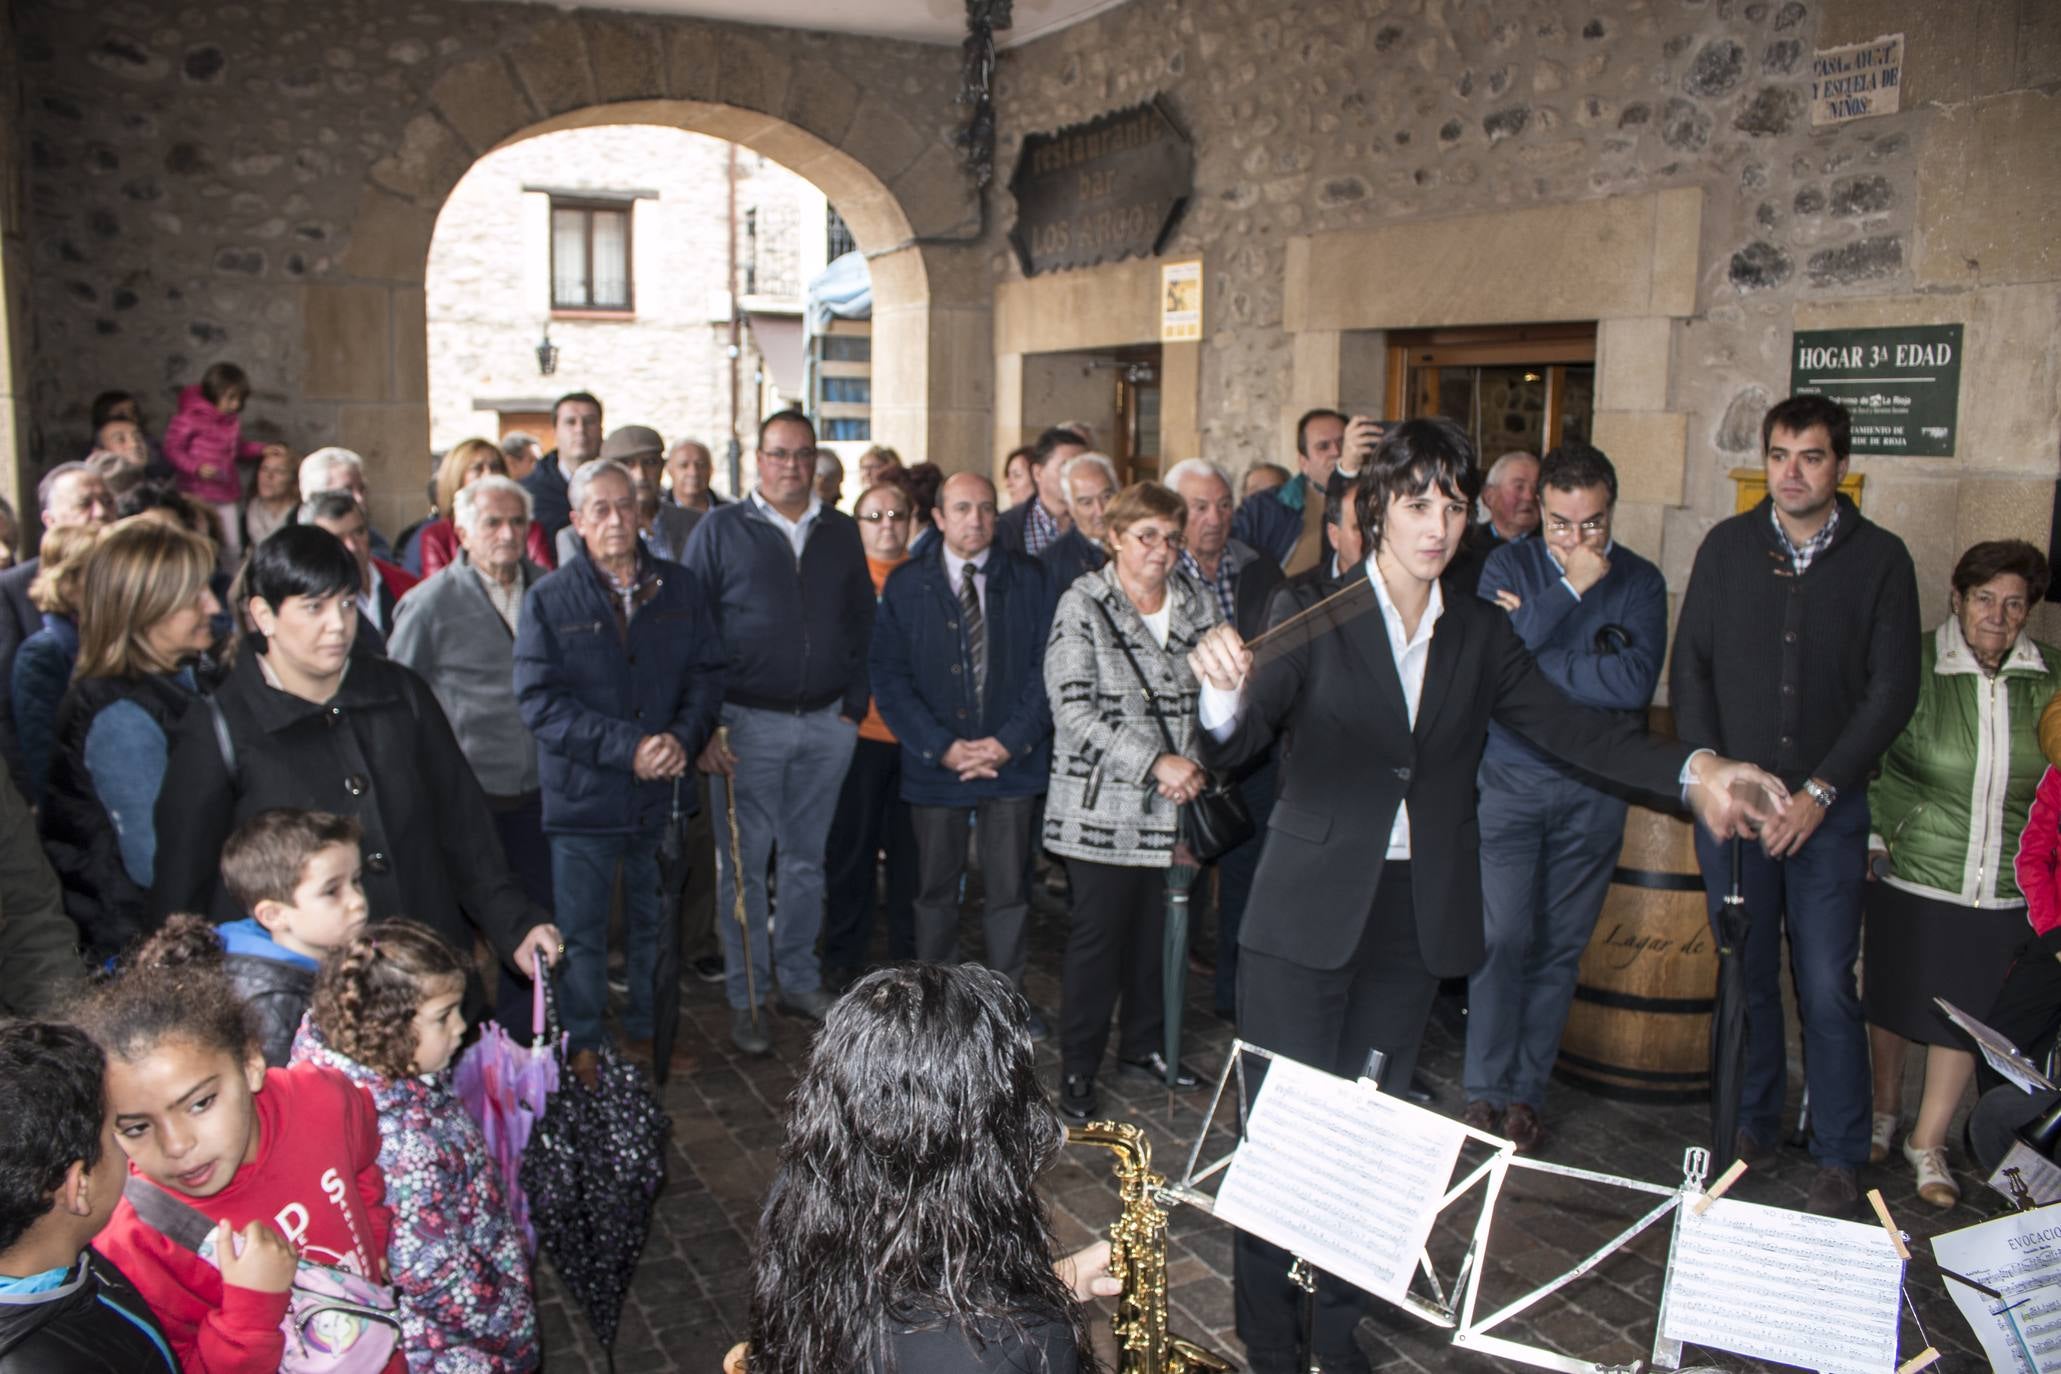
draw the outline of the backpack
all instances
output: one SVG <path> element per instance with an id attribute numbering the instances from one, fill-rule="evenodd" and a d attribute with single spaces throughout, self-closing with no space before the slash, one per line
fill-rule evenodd
<path id="1" fill-rule="evenodd" d="M 279 1369 L 282 1374 L 377 1374 L 386 1367 L 401 1338 L 394 1290 L 344 1270 L 299 1259 L 281 1326 L 285 1344 Z M 141 1221 L 218 1268 L 212 1239 L 216 1224 L 199 1211 L 139 1177 L 130 1176 L 123 1191 Z"/>

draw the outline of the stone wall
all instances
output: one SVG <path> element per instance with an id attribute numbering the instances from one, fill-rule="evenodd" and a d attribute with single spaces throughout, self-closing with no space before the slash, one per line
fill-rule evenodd
<path id="1" fill-rule="evenodd" d="M 722 454 L 730 423 L 726 163 L 732 144 L 679 130 L 632 125 L 569 130 L 520 141 L 481 158 L 460 181 L 439 216 L 430 254 L 427 288 L 431 445 L 440 450 L 473 433 L 492 434 L 496 416 L 475 402 L 547 397 L 587 389 L 602 397 L 608 425 L 649 424 L 667 438 L 697 437 Z M 654 193 L 634 202 L 632 235 L 634 315 L 625 319 L 551 317 L 547 194 L 526 186 L 570 191 Z M 760 260 L 791 285 L 803 276 L 802 225 L 814 224 L 816 271 L 823 261 L 824 198 L 811 184 L 755 152 L 738 151 L 739 255 L 745 253 L 744 212 L 758 210 Z M 755 352 L 740 360 L 740 432 L 748 443 L 756 423 Z M 534 351 L 547 320 L 560 355 L 555 376 L 540 377 Z"/>
<path id="2" fill-rule="evenodd" d="M 2061 254 L 2051 229 L 2061 192 L 2053 149 L 2061 140 L 2061 8 L 2040 0 L 1938 5 L 1926 0 L 1458 0 L 1246 1 L 1138 0 L 1007 54 L 1000 72 L 1004 179 L 1022 138 L 1163 92 L 1195 143 L 1196 191 L 1165 255 L 1205 258 L 1206 314 L 1198 390 L 1201 452 L 1233 469 L 1286 454 L 1285 423 L 1303 405 L 1381 386 L 1338 365 L 1341 335 L 1379 322 L 1313 324 L 1291 296 L 1306 286 L 1312 313 L 1357 295 L 1374 317 L 1401 291 L 1429 321 L 1439 293 L 1506 277 L 1523 293 L 1532 273 L 1558 272 L 1554 318 L 1626 319 L 1604 333 L 1599 371 L 1599 439 L 1645 496 L 1628 511 L 1627 541 L 1660 560 L 1678 591 L 1704 530 L 1733 507 L 1729 469 L 1756 461 L 1760 412 L 1787 389 L 1790 333 L 1839 323 L 1967 322 L 1959 452 L 1953 459 L 1861 459 L 1867 512 L 1904 535 L 1918 559 L 1927 617 L 1942 613 L 1952 557 L 1975 538 L 2022 534 L 2044 546 L 2061 445 L 2053 339 L 2061 332 Z M 1597 304 L 1621 285 L 1619 249 L 1482 232 L 1483 258 L 1445 262 L 1431 282 L 1369 281 L 1388 225 L 1437 239 L 1448 216 L 1493 229 L 1502 217 L 1537 208 L 1540 227 L 1597 221 L 1583 206 L 1686 191 L 1654 202 L 1686 228 L 1695 253 L 1680 305 Z M 1812 128 L 1805 103 L 1813 49 L 1906 32 L 1904 112 L 1829 128 Z M 1001 239 L 1014 215 L 1003 199 L 989 263 L 999 282 L 1019 273 Z M 1297 391 L 1318 352 L 1334 369 L 1317 393 Z M 1317 256 L 1337 275 L 1296 282 L 1296 264 Z"/>
<path id="3" fill-rule="evenodd" d="M 341 441 L 371 460 L 376 517 L 403 524 L 419 500 L 418 465 L 429 446 L 423 281 L 432 224 L 448 192 L 478 156 L 525 134 L 596 123 L 663 123 L 745 143 L 805 175 L 832 196 L 864 249 L 885 255 L 875 273 L 889 342 L 876 415 L 906 454 L 923 455 L 933 422 L 984 433 L 984 403 L 929 401 L 985 390 L 935 378 L 965 351 L 929 346 L 933 315 L 956 312 L 961 336 L 982 338 L 986 275 L 954 263 L 951 246 L 912 241 L 966 235 L 977 220 L 954 150 L 958 56 L 952 48 L 653 16 L 457 0 L 240 0 L 201 6 L 162 0 L 49 0 L 14 6 L 27 116 L 32 317 L 25 332 L 35 460 L 69 457 L 85 440 L 85 410 L 94 391 L 119 384 L 143 394 L 153 423 L 162 426 L 177 388 L 218 358 L 242 362 L 255 383 L 247 430 L 304 448 Z"/>

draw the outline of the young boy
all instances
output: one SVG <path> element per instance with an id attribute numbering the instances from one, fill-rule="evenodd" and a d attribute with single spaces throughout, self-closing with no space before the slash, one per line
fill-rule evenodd
<path id="1" fill-rule="evenodd" d="M 315 974 L 323 957 L 354 939 L 368 919 L 359 848 L 362 828 L 352 819 L 314 810 L 276 809 L 258 813 L 233 833 L 222 850 L 221 871 L 226 889 L 251 917 L 221 926 L 226 969 L 239 994 L 256 1009 L 262 1027 L 262 1049 L 268 1067 L 286 1067 L 292 1042 L 311 1000 Z"/>
<path id="2" fill-rule="evenodd" d="M 148 1306 L 118 1268 L 87 1246 L 107 1223 L 122 1195 L 128 1161 L 115 1140 L 105 1098 L 103 1053 L 83 1032 L 69 1025 L 17 1022 L 0 1026 L 0 1374 L 177 1374 L 178 1366 Z"/>

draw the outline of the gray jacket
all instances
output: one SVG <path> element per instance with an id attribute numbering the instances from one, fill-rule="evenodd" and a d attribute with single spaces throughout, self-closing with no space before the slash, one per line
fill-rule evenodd
<path id="1" fill-rule="evenodd" d="M 681 507 L 662 501 L 654 518 L 651 531 L 642 537 L 646 547 L 654 557 L 673 562 L 682 562 L 688 537 L 704 513 L 697 509 Z M 558 564 L 561 568 L 571 561 L 581 544 L 579 534 L 568 525 L 558 533 L 554 548 Z"/>
<path id="2" fill-rule="evenodd" d="M 1044 845 L 1058 855 L 1118 866 L 1169 867 L 1177 833 L 1178 809 L 1158 794 L 1151 767 L 1169 748 L 1154 715 L 1163 720 L 1178 753 L 1193 759 L 1198 685 L 1185 659 L 1203 632 L 1222 619 L 1215 597 L 1178 569 L 1167 580 L 1172 605 L 1167 646 L 1162 650 L 1117 582 L 1114 563 L 1079 577 L 1058 601 L 1044 663 L 1044 676 L 1054 727 L 1053 761 L 1044 822 Z M 1140 683 L 1124 651 L 1126 645 L 1150 681 Z"/>
<path id="3" fill-rule="evenodd" d="M 520 715 L 513 684 L 514 636 L 489 599 L 484 583 L 463 556 L 410 590 L 398 603 L 389 637 L 389 655 L 418 674 L 430 686 L 483 790 L 490 796 L 513 797 L 537 791 L 540 785 L 537 746 Z M 521 567 L 524 592 L 545 572 L 526 560 Z"/>

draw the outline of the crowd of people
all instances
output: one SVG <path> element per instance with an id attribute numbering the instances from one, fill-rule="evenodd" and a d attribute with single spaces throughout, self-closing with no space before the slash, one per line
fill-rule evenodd
<path id="1" fill-rule="evenodd" d="M 1934 996 L 2050 1043 L 2061 1015 L 2061 813 L 2061 652 L 2024 632 L 2050 573 L 2030 544 L 1977 543 L 1954 568 L 1948 618 L 1922 635 L 1910 555 L 1847 497 L 1848 415 L 1822 397 L 1790 397 L 1763 420 L 1768 499 L 1709 531 L 1670 629 L 1663 575 L 1613 536 L 1617 470 L 1589 443 L 1483 459 L 1453 422 L 1305 414 L 1292 464 L 1254 463 L 1241 481 L 1199 457 L 1131 483 L 1078 425 L 1052 426 L 986 476 L 866 451 L 847 504 L 844 466 L 797 411 L 761 423 L 750 489 L 719 497 L 706 445 L 604 420 L 591 393 L 558 400 L 551 438 L 467 439 L 439 458 L 424 519 L 388 540 L 373 524 L 359 455 L 246 440 L 247 375 L 220 363 L 184 392 L 160 443 L 121 392 L 95 402 L 92 452 L 42 479 L 40 554 L 0 575 L 0 1013 L 0 1183 L 0 1368 L 277 1369 L 296 1271 L 313 1263 L 398 1301 L 388 1369 L 531 1369 L 540 1357 L 520 1235 L 446 1070 L 481 1017 L 526 1027 L 535 977 L 557 987 L 571 1090 L 593 1086 L 609 1053 L 650 1064 L 663 1040 L 651 977 L 664 922 L 680 911 L 692 973 L 723 987 L 738 1052 L 770 1055 L 773 1014 L 820 1024 L 753 1276 L 753 1370 L 847 1369 L 835 1353 L 894 1346 L 907 1368 L 1007 1368 L 1017 1346 L 1064 1370 L 1084 1351 L 1077 1299 L 1107 1290 L 1106 1249 L 1054 1261 L 1032 1183 L 1066 1124 L 1094 1120 L 1111 1072 L 1196 1088 L 1202 1075 L 1166 1050 L 1162 973 L 1168 884 L 1215 892 L 1214 1006 L 1250 1043 L 1352 1077 L 1379 1051 L 1384 1090 L 1412 1094 L 1417 1048 L 1442 980 L 1465 980 L 1469 1013 L 1459 1117 L 1533 1152 L 1547 1147 L 1546 1084 L 1633 800 L 1691 810 L 1713 915 L 1738 863 L 1749 908 L 1747 1069 L 1737 1150 L 1749 1163 L 1775 1150 L 1788 1087 L 1779 965 L 1788 938 L 1810 1090 L 1813 1212 L 1853 1212 L 1859 1170 L 1897 1147 L 1907 1045 L 1925 1045 L 1924 1092 L 1900 1150 L 1928 1202 L 1955 1201 L 1946 1135 L 1976 1066 Z M 1284 1251 L 1242 1234 L 1235 1245 L 1238 1331 L 1259 1374 L 1293 1366 L 1299 1301 Z M 1025 996 L 1034 893 L 1066 894 L 1059 1006 Z M 1320 1279 L 1312 1341 L 1324 1367 L 1354 1368 L 1359 1292 Z M 1036 1082 L 1029 1045 L 1055 1037 L 1054 1090 Z M 1677 739 L 1647 728 L 1664 669 Z M 685 827 L 686 876 L 658 862 L 672 827 Z M 1243 826 L 1205 846 L 1202 806 Z"/>

